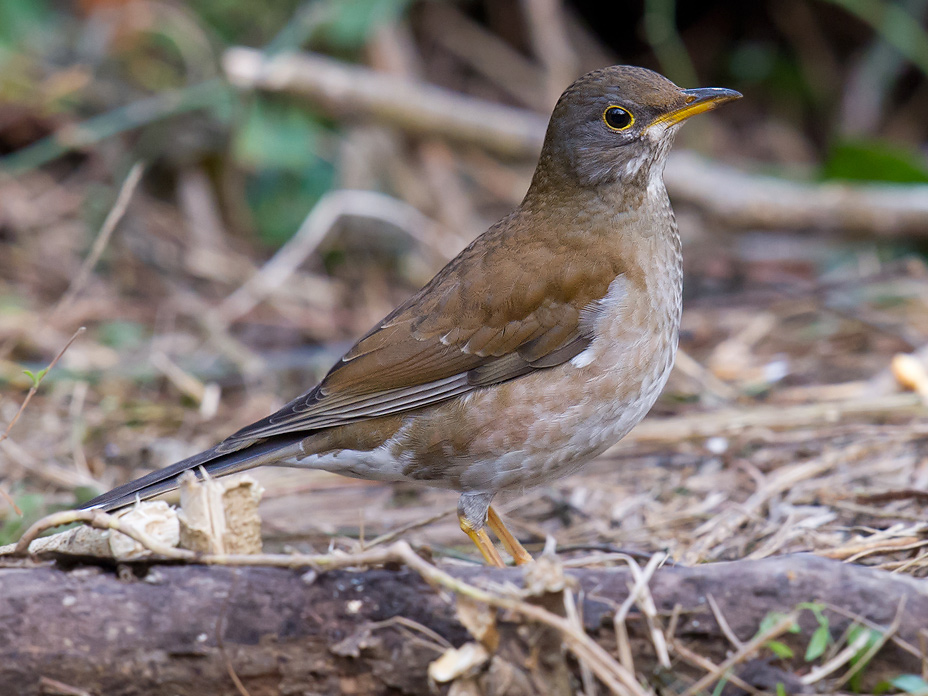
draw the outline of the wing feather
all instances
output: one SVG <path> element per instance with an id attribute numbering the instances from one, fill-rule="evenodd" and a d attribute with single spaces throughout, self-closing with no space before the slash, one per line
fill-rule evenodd
<path id="1" fill-rule="evenodd" d="M 494 254 L 494 228 L 490 228 L 481 255 L 467 249 L 406 303 L 397 308 L 352 347 L 316 388 L 299 397 L 273 415 L 239 431 L 218 446 L 223 449 L 236 449 L 261 439 L 302 431 L 310 431 L 415 410 L 497 383 L 562 364 L 583 351 L 592 341 L 593 324 L 590 320 L 610 290 L 610 284 L 625 271 L 613 259 L 590 256 L 583 265 L 566 265 L 560 278 L 555 259 L 551 258 L 543 274 L 522 268 L 511 252 Z M 487 278 L 513 278 L 518 291 L 487 285 Z M 523 246 L 533 246 L 529 236 Z M 543 257 L 547 250 L 535 248 Z"/>

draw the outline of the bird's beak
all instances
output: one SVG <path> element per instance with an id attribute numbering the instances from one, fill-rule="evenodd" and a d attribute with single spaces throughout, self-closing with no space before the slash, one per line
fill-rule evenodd
<path id="1" fill-rule="evenodd" d="M 731 89 L 709 87 L 711 88 L 684 89 L 680 91 L 686 100 L 685 105 L 657 117 L 648 127 L 658 125 L 671 126 L 679 123 L 695 115 L 714 109 L 724 103 L 741 98 L 742 94 Z"/>

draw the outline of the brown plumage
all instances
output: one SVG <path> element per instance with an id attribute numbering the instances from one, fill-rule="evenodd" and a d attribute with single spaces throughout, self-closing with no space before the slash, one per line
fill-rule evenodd
<path id="1" fill-rule="evenodd" d="M 490 563 L 502 563 L 483 526 L 488 525 L 520 563 L 530 559 L 488 505 L 497 491 L 533 485 L 569 473 L 625 435 L 649 410 L 669 374 L 676 348 L 681 306 L 682 272 L 679 237 L 662 179 L 663 164 L 677 127 L 684 119 L 741 95 L 721 89 L 682 90 L 655 72 L 619 65 L 587 74 L 565 91 L 554 110 L 533 181 L 520 207 L 480 236 L 418 292 L 360 339 L 315 387 L 274 414 L 243 429 L 207 451 L 118 488 L 90 502 L 87 507 L 117 508 L 175 487 L 178 473 L 203 467 L 216 476 L 267 464 L 320 468 L 362 478 L 417 481 L 461 491 L 460 523 Z"/>

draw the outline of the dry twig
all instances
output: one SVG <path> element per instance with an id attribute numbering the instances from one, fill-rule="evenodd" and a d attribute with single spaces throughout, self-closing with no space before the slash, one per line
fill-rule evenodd
<path id="1" fill-rule="evenodd" d="M 407 204 L 384 194 L 370 191 L 337 190 L 326 194 L 313 208 L 292 238 L 253 276 L 224 300 L 217 313 L 223 324 L 229 324 L 249 311 L 277 288 L 285 284 L 301 265 L 316 249 L 336 223 L 344 216 L 364 217 L 378 220 L 400 228 L 421 243 L 428 244 L 436 237 L 427 231 L 435 225 L 418 211 Z M 455 252 L 443 248 L 436 250 L 448 259 Z"/>
<path id="2" fill-rule="evenodd" d="M 788 631 L 794 624 L 796 620 L 796 614 L 792 613 L 783 617 L 767 630 L 759 634 L 746 643 L 730 657 L 720 664 L 711 672 L 698 680 L 684 691 L 681 696 L 694 696 L 710 686 L 714 682 L 724 678 L 730 678 L 729 672 L 735 666 L 747 660 L 770 641 L 774 640 Z"/>
<path id="3" fill-rule="evenodd" d="M 753 406 L 750 410 L 730 408 L 666 418 L 647 418 L 630 432 L 615 449 L 619 449 L 627 442 L 670 442 L 736 433 L 752 428 L 783 430 L 795 428 L 807 428 L 819 425 L 834 424 L 851 417 L 908 416 L 928 415 L 928 409 L 917 394 L 894 394 L 884 397 L 855 399 L 843 401 L 783 406 Z"/>
<path id="4" fill-rule="evenodd" d="M 899 602 L 896 613 L 892 622 L 885 630 L 880 631 L 880 636 L 859 658 L 855 663 L 847 672 L 838 679 L 834 687 L 838 688 L 847 682 L 863 669 L 876 654 L 881 650 L 883 646 L 898 630 L 901 624 L 903 613 L 906 603 L 906 598 L 902 597 Z M 862 635 L 867 636 L 866 632 Z"/>
<path id="5" fill-rule="evenodd" d="M 33 379 L 33 383 L 21 405 L 8 424 L 5 430 L 0 436 L 0 443 L 8 439 L 10 432 L 37 391 L 39 386 L 45 377 L 57 364 L 65 352 L 78 337 L 87 329 L 81 326 L 55 356 L 48 366 L 39 372 Z M 11 504 L 17 515 L 22 515 L 22 512 L 6 491 L 0 486 L 0 494 Z"/>
<path id="6" fill-rule="evenodd" d="M 71 305 L 73 301 L 83 289 L 89 277 L 100 258 L 119 222 L 125 213 L 134 192 L 144 172 L 144 166 L 143 162 L 136 162 L 130 170 L 121 187 L 115 203 L 107 215 L 101 228 L 95 239 L 90 251 L 70 285 L 53 309 L 50 316 L 50 322 L 54 320 Z"/>
<path id="7" fill-rule="evenodd" d="M 672 644 L 672 649 L 684 661 L 709 673 L 716 674 L 721 673 L 719 666 L 675 640 Z M 736 686 L 755 696 L 759 696 L 764 693 L 746 682 L 735 674 L 729 674 L 726 679 Z"/>

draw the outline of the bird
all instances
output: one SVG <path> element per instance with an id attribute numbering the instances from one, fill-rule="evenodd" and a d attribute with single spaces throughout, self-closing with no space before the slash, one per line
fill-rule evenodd
<path id="1" fill-rule="evenodd" d="M 743 95 L 725 88 L 683 89 L 656 72 L 637 66 L 611 66 L 585 74 L 567 88 L 554 107 L 529 189 L 518 208 L 475 239 L 424 286 L 358 340 L 318 384 L 271 415 L 239 430 L 212 448 L 102 494 L 82 507 L 114 510 L 174 489 L 182 472 L 218 477 L 266 465 L 304 467 L 370 480 L 417 483 L 459 491 L 458 522 L 489 565 L 503 567 L 503 557 L 486 530 L 491 530 L 517 565 L 533 561 L 490 504 L 500 491 L 521 491 L 568 475 L 620 440 L 646 415 L 663 389 L 674 362 L 681 318 L 683 277 L 681 240 L 663 179 L 664 166 L 676 133 L 684 121 Z"/>

